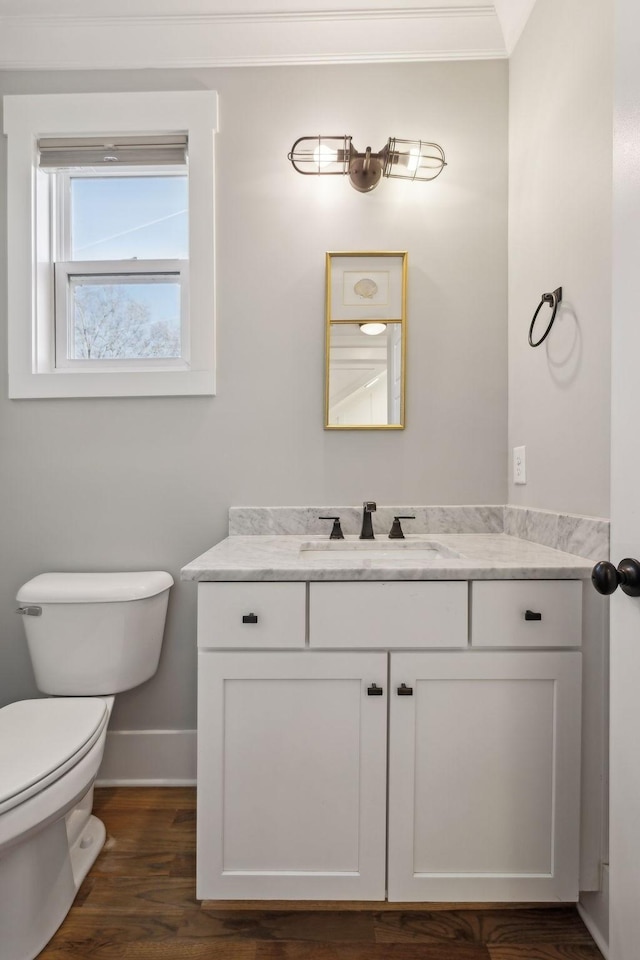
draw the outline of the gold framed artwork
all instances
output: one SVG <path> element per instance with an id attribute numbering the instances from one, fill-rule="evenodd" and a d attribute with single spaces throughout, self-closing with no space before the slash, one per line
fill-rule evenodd
<path id="1" fill-rule="evenodd" d="M 326 340 L 325 429 L 403 429 L 405 424 L 405 379 L 407 252 L 329 252 L 326 256 Z"/>

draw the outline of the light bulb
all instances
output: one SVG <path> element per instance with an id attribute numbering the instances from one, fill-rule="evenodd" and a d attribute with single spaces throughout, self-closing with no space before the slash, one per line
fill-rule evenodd
<path id="1" fill-rule="evenodd" d="M 337 150 L 331 148 L 325 144 L 321 143 L 313 150 L 313 158 L 319 169 L 336 162 L 338 158 Z"/>
<path id="2" fill-rule="evenodd" d="M 410 150 L 408 158 L 406 163 L 408 172 L 415 173 L 418 168 L 420 159 L 420 151 L 415 148 Z"/>

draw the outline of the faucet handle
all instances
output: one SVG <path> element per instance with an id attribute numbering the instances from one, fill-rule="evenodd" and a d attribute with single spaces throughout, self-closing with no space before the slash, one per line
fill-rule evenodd
<path id="1" fill-rule="evenodd" d="M 332 530 L 329 538 L 333 540 L 340 539 L 344 539 L 344 535 L 341 528 L 340 520 L 340 516 L 321 516 L 317 519 L 324 520 L 333 520 L 333 525 Z"/>
<path id="2" fill-rule="evenodd" d="M 388 536 L 391 539 L 403 539 L 405 538 L 400 521 L 408 519 L 415 519 L 415 515 L 407 515 L 403 516 L 395 516 L 393 522 L 391 529 Z"/>

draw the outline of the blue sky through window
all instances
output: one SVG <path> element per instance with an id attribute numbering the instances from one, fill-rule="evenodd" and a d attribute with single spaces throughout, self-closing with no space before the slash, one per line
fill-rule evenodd
<path id="1" fill-rule="evenodd" d="M 188 181 L 186 175 L 160 176 L 71 177 L 71 259 L 76 260 L 127 260 L 188 259 Z M 149 313 L 149 323 L 165 321 L 174 329 L 180 329 L 180 306 L 177 286 L 163 283 L 139 284 L 127 288 L 126 295 L 146 307 Z"/>
<path id="2" fill-rule="evenodd" d="M 188 185 L 186 176 L 85 177 L 75 177 L 71 179 L 72 239 L 72 259 L 86 260 L 125 259 L 186 259 L 188 255 Z"/>

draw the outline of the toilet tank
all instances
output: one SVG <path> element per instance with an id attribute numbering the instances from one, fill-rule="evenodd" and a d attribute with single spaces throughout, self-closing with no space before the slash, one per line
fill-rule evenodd
<path id="1" fill-rule="evenodd" d="M 174 581 L 170 574 L 162 571 L 114 573 L 46 573 L 35 577 L 20 588 L 17 598 L 23 618 L 29 650 L 38 689 L 47 694 L 73 696 L 109 695 L 134 687 L 153 676 L 158 666 L 163 636 L 169 590 Z"/>

